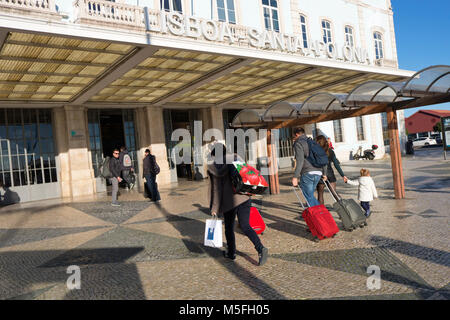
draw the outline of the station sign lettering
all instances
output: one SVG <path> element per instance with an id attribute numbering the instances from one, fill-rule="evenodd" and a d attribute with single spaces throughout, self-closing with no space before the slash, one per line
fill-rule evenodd
<path id="1" fill-rule="evenodd" d="M 325 43 L 322 41 L 309 41 L 307 49 L 304 45 L 302 35 L 290 35 L 266 30 L 262 31 L 251 27 L 243 27 L 218 21 L 202 19 L 182 14 L 178 12 L 169 12 L 161 11 L 159 15 L 159 20 L 157 24 L 147 24 L 147 31 L 186 37 L 196 39 L 217 42 L 232 45 L 238 44 L 242 41 L 246 41 L 249 46 L 260 49 L 292 53 L 307 57 L 320 58 L 327 58 L 332 60 L 365 64 L 372 65 L 373 63 L 366 49 L 353 47 L 348 45 L 339 46 L 334 43 Z M 148 10 L 145 16 L 148 16 Z"/>

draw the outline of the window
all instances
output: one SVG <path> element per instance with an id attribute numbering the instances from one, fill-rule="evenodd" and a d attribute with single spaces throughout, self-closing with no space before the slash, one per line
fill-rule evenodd
<path id="1" fill-rule="evenodd" d="M 14 187 L 57 182 L 58 181 L 55 157 L 55 151 L 53 138 L 52 117 L 52 111 L 49 109 L 0 109 L 0 179 L 5 185 Z"/>
<path id="2" fill-rule="evenodd" d="M 161 9 L 168 11 L 176 11 L 182 13 L 182 0 L 160 0 Z"/>
<path id="3" fill-rule="evenodd" d="M 336 143 L 341 142 L 343 142 L 343 138 L 342 129 L 341 120 L 333 120 L 333 124 L 334 130 L 335 141 Z"/>
<path id="4" fill-rule="evenodd" d="M 278 147 L 278 156 L 279 158 L 292 157 L 294 156 L 293 151 L 292 132 L 292 128 L 283 128 L 279 129 L 279 139 L 275 141 Z"/>
<path id="5" fill-rule="evenodd" d="M 375 55 L 375 58 L 378 59 L 383 59 L 384 56 L 383 51 L 383 46 L 382 37 L 381 33 L 377 32 L 374 32 L 373 36 L 374 36 Z"/>
<path id="6" fill-rule="evenodd" d="M 227 22 L 232 24 L 236 24 L 236 17 L 235 13 L 234 0 L 217 0 L 217 4 L 218 16 L 219 21 Z"/>
<path id="7" fill-rule="evenodd" d="M 345 40 L 347 45 L 351 47 L 354 47 L 353 28 L 349 26 L 345 26 Z"/>
<path id="8" fill-rule="evenodd" d="M 270 30 L 278 32 L 280 31 L 279 24 L 278 11 L 278 7 L 277 0 L 262 0 L 264 17 L 265 26 L 266 30 Z"/>
<path id="9" fill-rule="evenodd" d="M 365 139 L 364 130 L 364 128 L 362 116 L 358 116 L 360 117 L 356 117 L 357 136 L 357 137 L 359 141 L 360 141 Z"/>
<path id="10" fill-rule="evenodd" d="M 304 15 L 300 15 L 301 33 L 302 34 L 303 46 L 304 48 L 308 48 L 308 42 L 307 31 L 306 22 L 306 18 Z"/>
<path id="11" fill-rule="evenodd" d="M 322 29 L 323 43 L 328 44 L 328 43 L 332 43 L 332 39 L 331 24 L 330 22 L 326 20 L 322 20 Z M 332 48 L 328 47 L 329 52 L 332 52 Z"/>

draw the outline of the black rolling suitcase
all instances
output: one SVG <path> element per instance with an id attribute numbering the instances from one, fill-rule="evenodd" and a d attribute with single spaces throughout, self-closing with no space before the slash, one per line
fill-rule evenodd
<path id="1" fill-rule="evenodd" d="M 332 187 L 328 181 L 324 181 L 327 188 L 336 202 L 333 204 L 333 208 L 338 214 L 343 224 L 346 231 L 352 231 L 358 227 L 362 228 L 367 225 L 365 213 L 361 206 L 353 199 L 342 199 L 336 191 Z"/>

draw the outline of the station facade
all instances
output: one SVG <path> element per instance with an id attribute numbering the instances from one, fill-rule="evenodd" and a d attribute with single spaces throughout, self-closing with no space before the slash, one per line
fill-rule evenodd
<path id="1" fill-rule="evenodd" d="M 215 128 L 225 134 L 235 116 L 244 108 L 263 109 L 278 101 L 302 102 L 314 93 L 322 91 L 347 92 L 357 85 L 369 80 L 401 81 L 414 73 L 398 69 L 392 8 L 389 0 L 328 0 L 319 2 L 311 0 L 157 0 L 125 1 L 77 0 L 69 4 L 65 1 L 38 0 L 35 5 L 0 1 L 0 179 L 26 201 L 63 197 L 87 196 L 106 191 L 105 181 L 99 175 L 100 166 L 106 156 L 110 156 L 114 148 L 126 146 L 133 158 L 139 179 L 138 188 L 143 191 L 142 162 L 145 149 L 151 148 L 161 168 L 158 178 L 159 185 L 176 184 L 180 180 L 206 176 L 205 162 L 177 164 L 173 150 L 179 142 L 171 136 L 176 129 L 187 129 L 192 135 L 191 146 L 195 146 L 195 123 L 201 123 L 201 138 L 207 129 Z M 370 115 L 305 125 L 307 135 L 325 134 L 331 139 L 339 159 L 348 160 L 361 144 L 364 149 L 376 144 L 380 147 L 376 152 L 378 159 L 384 156 L 387 137 L 387 125 L 383 114 Z M 282 128 L 276 146 L 280 169 L 292 166 L 292 128 Z M 253 146 L 246 160 L 255 165 L 268 154 L 266 138 L 262 137 Z M 205 160 L 209 141 L 201 141 L 201 158 Z M 404 129 L 400 128 L 400 140 L 405 139 Z M 404 113 L 398 110 L 399 124 Z"/>

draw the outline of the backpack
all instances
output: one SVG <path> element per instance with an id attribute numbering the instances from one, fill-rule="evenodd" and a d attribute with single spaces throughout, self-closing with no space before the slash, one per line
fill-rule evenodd
<path id="1" fill-rule="evenodd" d="M 156 175 L 160 173 L 160 168 L 156 161 L 156 159 L 153 155 L 153 167 L 151 168 L 152 174 Z"/>
<path id="2" fill-rule="evenodd" d="M 123 167 L 127 169 L 132 167 L 132 162 L 131 158 L 128 153 L 127 153 L 123 155 Z"/>
<path id="3" fill-rule="evenodd" d="M 112 176 L 109 166 L 110 161 L 110 157 L 108 155 L 104 160 L 102 164 L 99 169 L 100 173 L 100 176 L 106 179 L 111 178 Z"/>
<path id="4" fill-rule="evenodd" d="M 314 167 L 318 168 L 322 168 L 323 167 L 329 163 L 329 159 L 328 156 L 325 151 L 317 142 L 310 138 L 308 138 L 307 141 L 309 150 L 309 154 L 306 158 L 310 164 Z"/>

